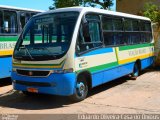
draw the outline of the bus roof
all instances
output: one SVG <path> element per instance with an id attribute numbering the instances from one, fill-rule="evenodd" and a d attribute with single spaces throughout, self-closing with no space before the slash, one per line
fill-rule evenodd
<path id="1" fill-rule="evenodd" d="M 24 11 L 37 12 L 44 12 L 46 11 L 33 9 L 26 8 L 14 7 L 12 6 L 0 5 L 0 9 L 8 9 L 17 10 Z"/>
<path id="2" fill-rule="evenodd" d="M 42 13 L 39 14 L 39 15 L 51 13 L 62 12 L 77 11 L 82 12 L 80 11 L 88 12 L 92 12 L 104 14 L 111 15 L 119 16 L 124 17 L 137 19 L 150 21 L 150 19 L 146 17 L 139 16 L 125 13 L 120 12 L 116 12 L 108 10 L 101 9 L 89 7 L 66 7 L 68 8 L 63 8 L 52 10 Z"/>

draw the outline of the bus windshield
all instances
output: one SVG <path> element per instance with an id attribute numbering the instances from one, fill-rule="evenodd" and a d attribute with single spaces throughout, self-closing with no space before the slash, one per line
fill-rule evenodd
<path id="1" fill-rule="evenodd" d="M 15 48 L 14 55 L 13 57 L 17 59 L 24 60 L 38 61 L 41 60 L 50 60 L 57 59 L 63 56 L 68 51 L 71 41 L 74 29 L 79 13 L 77 12 L 64 12 L 62 13 L 46 14 L 33 17 L 28 23 L 20 36 L 16 46 Z"/>

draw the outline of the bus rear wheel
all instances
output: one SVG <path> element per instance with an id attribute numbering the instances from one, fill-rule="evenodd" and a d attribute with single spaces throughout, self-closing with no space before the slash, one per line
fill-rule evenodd
<path id="1" fill-rule="evenodd" d="M 75 92 L 71 97 L 70 95 L 70 99 L 75 102 L 77 102 L 81 101 L 85 99 L 88 93 L 88 85 L 84 76 L 80 76 L 79 78 L 78 76 L 78 79 L 76 83 Z"/>
<path id="2" fill-rule="evenodd" d="M 132 72 L 131 77 L 133 80 L 136 80 L 140 73 L 140 68 L 138 64 L 139 63 L 135 63 L 133 70 L 133 74 Z"/>

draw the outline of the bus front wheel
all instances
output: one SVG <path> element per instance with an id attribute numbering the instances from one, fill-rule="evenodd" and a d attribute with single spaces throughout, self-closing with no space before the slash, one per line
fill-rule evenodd
<path id="1" fill-rule="evenodd" d="M 88 93 L 88 85 L 86 81 L 85 76 L 81 76 L 79 77 L 78 78 L 78 79 L 76 83 L 75 89 L 75 93 L 71 96 L 70 97 L 71 100 L 75 102 L 77 102 L 81 101 L 85 99 Z"/>

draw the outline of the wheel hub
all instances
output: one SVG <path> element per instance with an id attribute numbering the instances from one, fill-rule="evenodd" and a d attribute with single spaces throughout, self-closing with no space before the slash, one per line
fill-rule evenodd
<path id="1" fill-rule="evenodd" d="M 83 96 L 85 92 L 85 87 L 84 83 L 80 82 L 81 83 L 77 83 L 77 91 L 79 96 Z"/>

